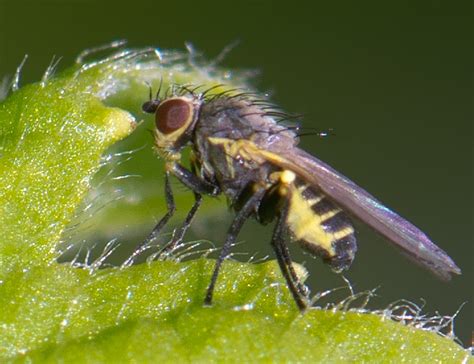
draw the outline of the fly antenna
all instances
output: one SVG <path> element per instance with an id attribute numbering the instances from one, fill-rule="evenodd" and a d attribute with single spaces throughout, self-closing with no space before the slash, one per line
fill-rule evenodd
<path id="1" fill-rule="evenodd" d="M 152 85 L 147 81 L 145 81 L 145 84 L 148 86 L 149 90 L 149 100 L 151 103 L 152 99 L 152 95 L 153 93 L 152 89 Z"/>
<path id="2" fill-rule="evenodd" d="M 160 93 L 162 88 L 163 81 L 163 77 L 164 76 L 160 75 L 160 81 L 158 91 L 157 91 L 155 99 L 158 100 L 159 98 Z"/>

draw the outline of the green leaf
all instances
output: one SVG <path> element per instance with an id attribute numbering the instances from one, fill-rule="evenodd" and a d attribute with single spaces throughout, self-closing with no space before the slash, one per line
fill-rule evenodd
<path id="1" fill-rule="evenodd" d="M 110 190 L 93 182 L 102 165 L 108 166 L 107 152 L 112 145 L 137 130 L 129 139 L 146 140 L 146 124 L 137 125 L 132 114 L 124 110 L 136 111 L 147 92 L 146 80 L 157 85 L 162 78 L 164 88 L 171 83 L 213 85 L 229 81 L 229 72 L 189 65 L 186 57 L 177 52 L 165 52 L 159 60 L 154 50 L 125 51 L 95 62 L 80 64 L 56 76 L 13 92 L 0 106 L 0 243 L 0 361 L 67 362 L 201 362 L 218 361 L 237 362 L 260 361 L 268 362 L 297 361 L 343 362 L 352 361 L 419 362 L 460 362 L 470 358 L 469 353 L 452 341 L 435 333 L 391 321 L 389 317 L 362 311 L 312 309 L 303 315 L 296 309 L 275 262 L 252 264 L 227 261 L 219 278 L 213 307 L 204 307 L 202 303 L 214 262 L 203 258 L 187 262 L 163 261 L 117 268 L 104 268 L 101 256 L 82 269 L 75 268 L 73 264 L 57 264 L 59 241 L 70 236 L 64 231 L 84 205 L 87 194 L 106 196 Z M 107 230 L 112 238 L 123 223 L 123 206 L 118 204 L 101 215 L 92 213 L 93 235 Z M 140 224 L 140 213 L 151 190 L 158 190 L 154 186 L 140 191 L 136 211 L 126 216 L 132 227 Z M 146 177 L 150 168 L 143 168 L 139 173 Z M 243 81 L 237 77 L 232 83 L 238 84 Z M 100 207 L 104 203 L 95 198 Z"/>

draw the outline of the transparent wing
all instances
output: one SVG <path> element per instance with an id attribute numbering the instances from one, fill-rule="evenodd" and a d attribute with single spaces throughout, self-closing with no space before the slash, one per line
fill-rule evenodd
<path id="1" fill-rule="evenodd" d="M 264 158 L 282 167 L 293 171 L 305 180 L 318 186 L 332 199 L 339 205 L 384 236 L 392 242 L 417 263 L 428 269 L 444 280 L 449 280 L 452 274 L 460 274 L 461 271 L 447 254 L 437 246 L 418 228 L 400 216 L 383 205 L 367 192 L 323 162 L 302 150 L 295 148 L 281 150 L 277 144 L 262 152 Z"/>

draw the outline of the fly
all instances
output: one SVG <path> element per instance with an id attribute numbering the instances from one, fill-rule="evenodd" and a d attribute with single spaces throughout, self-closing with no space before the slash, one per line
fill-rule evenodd
<path id="1" fill-rule="evenodd" d="M 298 148 L 296 131 L 277 122 L 283 116 L 265 102 L 245 93 L 230 95 L 228 91 L 212 96 L 206 95 L 217 86 L 200 93 L 182 86 L 174 95 L 147 100 L 142 107 L 144 112 L 155 114 L 154 144 L 157 152 L 165 161 L 165 194 L 168 211 L 141 245 L 144 246 L 154 240 L 175 212 L 175 205 L 169 180 L 170 174 L 194 192 L 195 202 L 182 224 L 160 254 L 172 251 L 182 240 L 195 214 L 201 205 L 202 195 L 226 195 L 236 214 L 228 230 L 224 244 L 216 263 L 204 300 L 205 304 L 211 304 L 219 271 L 246 220 L 252 216 L 263 225 L 275 221 L 271 244 L 283 275 L 299 309 L 305 311 L 309 302 L 307 289 L 300 281 L 294 269 L 285 237 L 287 231 L 302 249 L 322 258 L 336 273 L 348 269 L 354 259 L 357 248 L 354 228 L 346 213 L 351 214 L 385 237 L 411 258 L 443 279 L 450 279 L 451 274 L 461 274 L 460 270 L 447 254 L 433 243 L 422 231 L 383 205 L 367 192 L 320 160 Z M 181 152 L 186 146 L 191 148 L 190 168 L 183 167 Z"/>

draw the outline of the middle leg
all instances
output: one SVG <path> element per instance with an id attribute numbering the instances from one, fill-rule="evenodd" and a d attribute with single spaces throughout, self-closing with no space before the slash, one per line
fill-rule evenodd
<path id="1" fill-rule="evenodd" d="M 205 305 L 210 305 L 212 302 L 213 294 L 220 268 L 223 262 L 227 257 L 244 223 L 259 204 L 266 191 L 264 187 L 253 194 L 245 203 L 234 219 L 228 231 L 225 243 L 216 262 L 212 277 L 206 293 L 206 296 L 204 301 Z"/>

